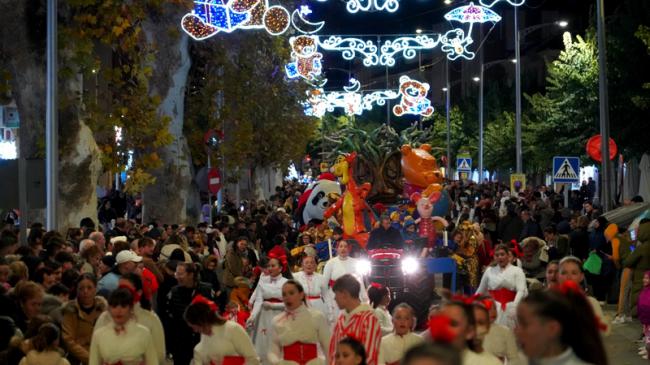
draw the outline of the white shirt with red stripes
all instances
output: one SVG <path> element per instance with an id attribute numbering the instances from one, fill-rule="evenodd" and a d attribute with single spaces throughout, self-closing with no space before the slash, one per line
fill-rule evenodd
<path id="1" fill-rule="evenodd" d="M 361 304 L 350 312 L 343 312 L 336 321 L 330 342 L 328 359 L 331 365 L 334 365 L 336 349 L 338 342 L 345 337 L 352 337 L 358 340 L 363 344 L 366 351 L 367 359 L 366 365 L 378 365 L 379 350 L 382 337 L 381 327 L 372 307 L 366 304 Z"/>

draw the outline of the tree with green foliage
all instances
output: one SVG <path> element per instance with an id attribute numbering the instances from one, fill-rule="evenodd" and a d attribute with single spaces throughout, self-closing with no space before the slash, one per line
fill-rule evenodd
<path id="1" fill-rule="evenodd" d="M 597 51 L 594 37 L 590 35 L 585 39 L 577 35 L 574 40 L 569 33 L 565 33 L 564 38 L 565 49 L 561 51 L 557 59 L 548 65 L 547 87 L 544 94 L 524 95 L 530 104 L 530 131 L 532 135 L 527 143 L 529 147 L 524 157 L 526 171 L 534 170 L 537 166 L 530 166 L 529 161 L 547 161 L 543 164 L 550 170 L 550 162 L 554 155 L 584 155 L 584 147 L 587 140 L 598 132 L 598 68 Z"/>

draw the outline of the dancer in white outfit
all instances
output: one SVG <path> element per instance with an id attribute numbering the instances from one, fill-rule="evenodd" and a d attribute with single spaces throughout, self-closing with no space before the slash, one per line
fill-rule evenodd
<path id="1" fill-rule="evenodd" d="M 328 283 L 321 274 L 315 272 L 317 265 L 316 258 L 305 254 L 302 259 L 302 271 L 293 274 L 294 279 L 301 284 L 304 289 L 306 298 L 307 306 L 311 309 L 321 312 L 330 323 L 333 323 L 333 319 L 330 315 L 329 309 L 326 303 L 329 294 Z"/>
<path id="2" fill-rule="evenodd" d="M 273 320 L 270 348 L 268 354 L 268 361 L 274 365 L 325 365 L 325 358 L 322 354 L 327 353 L 330 336 L 329 326 L 324 315 L 319 311 L 305 306 L 306 294 L 301 284 L 293 280 L 289 280 L 283 285 L 282 294 L 285 307 L 285 312 L 276 316 Z"/>
<path id="3" fill-rule="evenodd" d="M 506 245 L 500 244 L 495 247 L 494 256 L 497 265 L 488 267 L 484 273 L 476 293 L 491 296 L 497 303 L 497 318 L 496 323 L 514 329 L 516 322 L 516 308 L 518 304 L 527 294 L 526 280 L 525 275 L 522 269 L 510 264 L 509 255 L 509 249 Z"/>
<path id="4" fill-rule="evenodd" d="M 201 334 L 200 342 L 195 346 L 192 365 L 259 365 L 259 360 L 252 342 L 243 328 L 235 322 L 223 319 L 216 313 L 217 307 L 215 303 L 199 295 L 185 311 L 184 318 L 193 331 Z"/>
<path id="5" fill-rule="evenodd" d="M 270 339 L 269 335 L 271 328 L 273 318 L 284 311 L 284 304 L 282 300 L 282 285 L 288 280 L 282 276 L 282 265 L 279 260 L 275 258 L 271 258 L 268 263 L 269 276 L 268 280 L 260 281 L 250 301 L 253 307 L 250 318 L 247 321 L 247 328 L 254 328 L 255 330 L 252 335 L 252 340 L 255 346 L 255 350 L 262 358 L 262 364 L 269 364 L 264 354 L 267 354 Z"/>
<path id="6" fill-rule="evenodd" d="M 109 298 L 109 312 L 112 318 L 112 325 L 107 325 L 100 328 L 93 333 L 89 354 L 89 365 L 108 365 L 112 364 L 131 365 L 158 365 L 158 360 L 151 336 L 151 332 L 145 327 L 136 323 L 133 319 L 133 294 L 126 288 L 118 288 L 112 292 Z"/>
<path id="7" fill-rule="evenodd" d="M 362 278 L 357 273 L 358 260 L 349 256 L 350 252 L 350 247 L 345 240 L 341 240 L 337 246 L 337 256 L 329 260 L 326 264 L 324 269 L 323 276 L 330 288 L 327 300 L 328 307 L 332 318 L 337 319 L 341 312 L 334 300 L 334 293 L 331 288 L 336 280 L 344 275 L 349 274 L 353 275 L 359 282 L 361 286 L 360 299 L 362 303 L 368 303 L 367 292 Z"/>
<path id="8" fill-rule="evenodd" d="M 138 275 L 133 273 L 122 276 L 119 280 L 119 287 L 125 287 L 135 293 L 133 312 L 134 312 L 133 318 L 135 322 L 145 327 L 150 330 L 152 339 L 158 358 L 158 364 L 166 364 L 166 350 L 163 326 L 158 316 L 150 310 L 143 309 L 139 301 L 138 297 L 142 295 L 142 281 Z M 108 312 L 103 312 L 98 318 L 94 326 L 95 331 L 104 326 L 113 324 L 112 318 Z"/>

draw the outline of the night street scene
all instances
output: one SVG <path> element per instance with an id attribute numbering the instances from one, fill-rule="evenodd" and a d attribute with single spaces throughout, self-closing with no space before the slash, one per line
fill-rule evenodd
<path id="1" fill-rule="evenodd" d="M 0 0 L 0 365 L 649 365 L 650 360 L 650 0 Z"/>

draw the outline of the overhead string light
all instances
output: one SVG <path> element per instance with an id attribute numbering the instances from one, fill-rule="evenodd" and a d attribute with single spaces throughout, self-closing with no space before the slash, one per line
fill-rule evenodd
<path id="1" fill-rule="evenodd" d="M 365 12 L 386 11 L 392 13 L 398 10 L 399 6 L 399 0 L 346 0 L 346 8 L 349 13 Z M 318 0 L 320 2 L 324 2 L 328 0 Z"/>
<path id="2" fill-rule="evenodd" d="M 480 0 L 480 4 L 483 6 L 490 8 L 494 6 L 497 2 L 504 1 L 508 3 L 512 6 L 518 7 L 519 6 L 523 5 L 525 2 L 525 0 Z"/>

